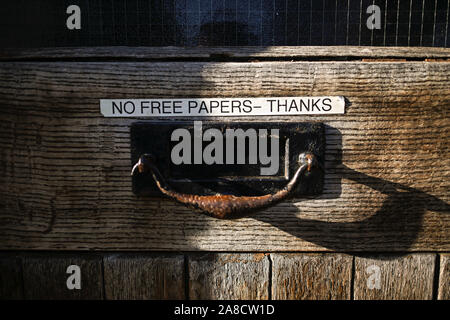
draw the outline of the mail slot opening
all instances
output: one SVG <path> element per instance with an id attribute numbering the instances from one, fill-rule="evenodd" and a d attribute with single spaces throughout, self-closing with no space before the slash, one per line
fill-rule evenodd
<path id="1" fill-rule="evenodd" d="M 135 163 L 142 154 L 153 154 L 159 169 L 168 182 L 181 192 L 201 194 L 214 194 L 219 193 L 241 195 L 263 195 L 283 188 L 298 168 L 298 156 L 304 152 L 311 152 L 323 163 L 325 137 L 323 124 L 310 122 L 298 123 L 256 122 L 168 121 L 135 122 L 131 128 L 132 163 Z M 304 183 L 300 183 L 293 195 L 316 195 L 321 193 L 323 184 L 323 172 L 315 172 L 306 177 Z M 138 195 L 162 196 L 150 177 L 143 175 L 133 176 L 133 191 Z"/>
<path id="2" fill-rule="evenodd" d="M 287 177 L 286 149 L 288 149 L 288 137 L 279 135 L 279 129 L 255 128 L 216 128 L 210 127 L 203 130 L 203 125 L 201 121 L 195 121 L 193 129 L 181 128 L 176 129 L 172 132 L 170 142 L 170 175 L 174 178 L 206 179 L 224 177 L 233 177 L 237 169 L 241 171 L 241 176 L 249 177 L 254 176 L 265 177 Z"/>

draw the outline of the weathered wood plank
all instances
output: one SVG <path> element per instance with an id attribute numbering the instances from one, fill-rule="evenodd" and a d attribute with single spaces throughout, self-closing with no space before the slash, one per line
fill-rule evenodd
<path id="1" fill-rule="evenodd" d="M 262 253 L 254 254 L 249 253 L 235 254 L 210 253 L 206 254 L 193 254 L 188 257 L 189 283 L 189 299 L 211 299 L 215 300 L 230 299 L 246 299 L 255 300 L 268 299 L 269 295 L 269 276 L 270 262 L 268 256 Z"/>
<path id="2" fill-rule="evenodd" d="M 0 63 L 0 249 L 78 250 L 83 249 L 134 250 L 293 251 L 449 251 L 450 150 L 449 146 L 450 64 L 419 62 L 397 63 L 317 62 L 211 63 L 92 63 L 84 62 L 76 63 Z M 197 214 L 182 206 L 163 199 L 137 198 L 131 193 L 129 127 L 135 119 L 104 119 L 99 112 L 99 98 L 110 98 L 286 96 L 343 95 L 350 101 L 344 116 L 267 117 L 271 121 L 322 121 L 326 123 L 325 178 L 324 194 L 314 199 L 293 199 L 246 218 L 229 221 L 218 220 Z M 238 118 L 255 122 L 261 118 Z"/>
<path id="3" fill-rule="evenodd" d="M 23 290 L 22 269 L 21 262 L 20 258 L 12 254 L 0 254 L 0 300 L 16 300 L 23 299 Z"/>
<path id="4" fill-rule="evenodd" d="M 353 257 L 348 255 L 340 254 L 293 254 L 275 253 L 270 255 L 272 260 L 272 299 L 279 300 L 304 300 L 308 299 L 313 300 L 339 300 L 350 299 L 351 295 L 352 267 Z"/>
<path id="5" fill-rule="evenodd" d="M 408 47 L 368 47 L 346 46 L 302 46 L 298 47 L 292 46 L 273 46 L 269 47 L 101 47 L 59 48 L 6 48 L 0 49 L 0 60 L 65 59 L 87 58 L 92 59 L 110 58 L 149 59 L 192 58 L 200 58 L 213 59 L 218 57 L 225 58 L 302 58 L 335 57 L 350 58 L 354 57 L 361 58 L 367 57 L 386 58 L 450 58 L 450 49 L 444 48 L 419 47 L 412 49 Z"/>
<path id="6" fill-rule="evenodd" d="M 105 298 L 110 299 L 130 300 L 133 299 L 185 299 L 184 259 L 183 255 L 136 255 L 122 254 L 120 255 L 111 255 L 104 258 Z"/>
<path id="7" fill-rule="evenodd" d="M 433 293 L 433 283 L 436 254 L 407 254 L 409 255 L 399 257 L 390 255 L 383 255 L 371 257 L 355 257 L 354 298 L 358 300 L 372 300 L 376 299 L 389 300 L 427 300 L 432 299 Z"/>
<path id="8" fill-rule="evenodd" d="M 23 264 L 24 292 L 26 299 L 40 299 L 44 300 L 49 299 L 72 299 L 76 300 L 85 299 L 103 299 L 102 257 L 93 255 L 77 255 L 55 254 L 53 255 L 35 254 L 28 256 L 22 256 Z M 80 287 L 73 286 L 76 284 L 76 273 L 75 269 L 69 269 L 69 266 L 75 266 L 79 267 L 80 281 Z M 68 281 L 71 285 L 69 290 Z"/>
<path id="9" fill-rule="evenodd" d="M 441 254 L 440 257 L 440 265 L 439 278 L 438 293 L 438 297 L 436 297 L 440 300 L 450 300 L 450 254 Z"/>

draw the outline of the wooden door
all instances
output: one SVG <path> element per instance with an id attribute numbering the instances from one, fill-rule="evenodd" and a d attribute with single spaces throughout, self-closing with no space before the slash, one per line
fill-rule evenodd
<path id="1" fill-rule="evenodd" d="M 313 47 L 272 47 L 268 48 L 210 48 L 184 49 L 162 48 L 53 49 L 3 50 L 0 64 L 0 142 L 1 146 L 0 231 L 2 298 L 64 298 L 283 299 L 448 299 L 449 203 L 449 106 L 450 102 L 448 49 L 437 48 Z M 130 126 L 136 118 L 104 118 L 99 109 L 99 100 L 111 98 L 323 96 L 344 96 L 348 102 L 344 115 L 291 117 L 274 116 L 263 120 L 274 122 L 319 121 L 326 125 L 325 181 L 323 194 L 314 198 L 289 200 L 241 219 L 221 220 L 196 213 L 167 199 L 136 197 L 131 190 L 130 165 Z M 82 294 L 64 288 L 68 265 L 79 265 L 85 280 Z M 254 117 L 226 117 L 218 120 L 237 122 L 262 120 Z"/>

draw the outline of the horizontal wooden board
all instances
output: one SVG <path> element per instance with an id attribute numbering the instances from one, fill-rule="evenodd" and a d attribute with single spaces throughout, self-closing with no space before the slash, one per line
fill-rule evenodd
<path id="1" fill-rule="evenodd" d="M 104 272 L 105 294 L 106 299 L 122 300 L 143 299 L 185 299 L 184 259 L 183 255 L 132 255 L 122 254 L 120 255 L 110 255 L 104 258 Z"/>
<path id="2" fill-rule="evenodd" d="M 271 62 L 249 63 L 179 62 L 3 62 L 0 68 L 0 249 L 87 250 L 129 250 L 298 251 L 450 251 L 450 217 L 449 213 L 450 165 L 449 146 L 450 64 L 442 62 L 373 63 L 336 62 Z M 138 198 L 131 192 L 129 128 L 134 119 L 113 119 L 101 117 L 98 99 L 182 97 L 317 96 L 342 94 L 348 101 L 345 115 L 265 118 L 271 121 L 322 121 L 326 124 L 325 179 L 324 194 L 314 199 L 293 199 L 245 218 L 234 220 L 219 220 L 201 215 L 165 199 Z M 257 118 L 238 118 L 243 121 L 262 121 Z M 223 121 L 237 121 L 234 117 Z"/>
<path id="3" fill-rule="evenodd" d="M 236 300 L 234 299 L 257 300 L 266 300 L 269 296 L 269 282 L 270 262 L 268 256 L 262 253 L 245 253 L 239 254 L 217 253 L 209 253 L 207 254 L 197 254 L 188 256 L 189 288 L 189 299 Z"/>
<path id="4" fill-rule="evenodd" d="M 272 299 L 277 300 L 284 300 L 288 299 L 293 300 L 349 300 L 351 296 L 352 268 L 353 257 L 347 255 L 326 253 L 322 254 L 282 253 L 275 253 L 270 255 L 272 262 Z"/>
<path id="5" fill-rule="evenodd" d="M 287 58 L 301 58 L 305 59 L 332 58 L 340 57 L 345 59 L 352 58 L 417 58 L 421 59 L 430 58 L 450 58 L 450 49 L 446 48 L 419 47 L 415 48 L 403 47 L 329 46 L 271 46 L 269 47 L 91 47 L 57 48 L 6 48 L 0 49 L 0 60 L 21 60 L 44 59 L 100 59 L 104 58 L 153 59 L 192 59 L 198 58 L 202 59 L 273 58 L 280 59 Z"/>
<path id="6" fill-rule="evenodd" d="M 404 256 L 383 255 L 368 257 L 355 257 L 354 299 L 359 300 L 430 300 L 433 296 L 433 283 L 434 279 L 436 254 L 411 254 Z"/>

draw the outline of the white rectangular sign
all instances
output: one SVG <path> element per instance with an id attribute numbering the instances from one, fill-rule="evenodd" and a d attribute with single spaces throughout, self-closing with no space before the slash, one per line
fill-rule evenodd
<path id="1" fill-rule="evenodd" d="M 345 99 L 341 96 L 326 96 L 322 97 L 278 97 L 256 98 L 204 98 L 162 99 L 100 99 L 100 111 L 106 117 L 174 117 L 178 116 L 182 117 L 241 116 L 299 115 L 313 115 L 344 114 L 345 110 Z"/>

